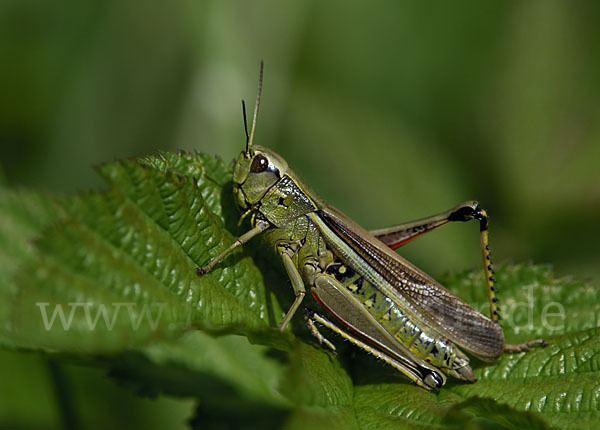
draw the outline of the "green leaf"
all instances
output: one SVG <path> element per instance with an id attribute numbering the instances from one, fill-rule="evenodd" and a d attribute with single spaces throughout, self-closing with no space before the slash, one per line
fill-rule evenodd
<path id="1" fill-rule="evenodd" d="M 466 420 L 468 426 L 480 426 L 488 428 L 529 429 L 542 429 L 546 428 L 544 422 L 533 414 L 529 413 L 519 413 L 507 406 L 499 404 L 491 399 L 482 399 L 475 396 L 470 399 L 456 405 L 451 408 L 446 415 L 446 419 L 445 424 L 449 426 L 462 427 Z"/>
<path id="2" fill-rule="evenodd" d="M 269 348 L 250 344 L 244 336 L 227 335 L 216 338 L 198 330 L 185 334 L 176 342 L 160 342 L 151 344 L 137 351 L 128 353 L 111 362 L 112 367 L 111 374 L 121 382 L 134 385 L 141 394 L 152 396 L 164 392 L 172 395 L 194 397 L 210 408 L 230 408 L 235 405 L 236 409 L 254 409 L 268 405 L 275 411 L 283 410 L 290 403 L 279 391 L 278 385 L 286 368 L 276 358 L 268 357 Z M 228 401 L 223 405 L 224 397 Z"/>
<path id="3" fill-rule="evenodd" d="M 499 266 L 497 277 L 503 327 L 508 344 L 544 337 L 549 346 L 502 357 L 495 364 L 471 360 L 477 382 L 470 385 L 451 380 L 438 392 L 428 392 L 410 383 L 401 374 L 353 347 L 335 340 L 340 352 L 336 357 L 315 342 L 296 317 L 293 333 L 280 333 L 276 328 L 293 295 L 279 264 L 258 240 L 230 255 L 209 274 L 198 278 L 195 271 L 233 242 L 238 214 L 231 195 L 231 173 L 221 161 L 202 154 L 166 154 L 110 163 L 97 169 L 109 186 L 105 191 L 60 198 L 26 191 L 0 190 L 0 341 L 3 346 L 44 351 L 110 369 L 112 377 L 143 395 L 167 394 L 197 399 L 199 405 L 191 424 L 197 428 L 213 425 L 301 428 L 578 428 L 591 428 L 600 418 L 600 346 L 597 316 L 600 311 L 600 290 L 584 282 L 554 278 L 550 267 L 521 264 Z M 443 284 L 485 313 L 488 308 L 483 274 L 478 270 L 448 275 Z"/>
<path id="4" fill-rule="evenodd" d="M 34 238 L 38 237 L 42 229 L 60 215 L 61 211 L 49 196 L 22 190 L 10 191 L 0 186 L 0 317 L 0 345 L 15 345 L 8 333 L 10 329 L 10 323 L 11 303 L 18 290 L 12 279 L 16 274 L 26 263 L 35 257 L 35 248 L 32 242 Z"/>
<path id="5" fill-rule="evenodd" d="M 208 329 L 268 327 L 265 288 L 259 272 L 249 259 L 236 252 L 230 260 L 239 260 L 233 265 L 223 265 L 205 277 L 198 277 L 194 270 L 221 251 L 234 238 L 224 229 L 219 195 L 223 184 L 211 180 L 224 176 L 226 171 L 222 164 L 201 155 L 182 155 L 177 159 L 195 163 L 198 172 L 174 173 L 181 164 L 172 169 L 149 164 L 149 160 L 158 164 L 159 159 L 129 160 L 103 166 L 99 170 L 111 187 L 104 193 L 90 193 L 61 200 L 60 205 L 65 214 L 58 222 L 46 229 L 37 243 L 37 256 L 14 279 L 17 289 L 12 306 L 11 325 L 18 345 L 78 352 L 103 353 L 143 344 L 152 339 L 170 338 L 191 327 L 202 327 Z M 196 181 L 190 173 L 202 173 L 203 169 L 210 169 L 211 175 L 203 174 L 204 180 Z M 36 314 L 42 318 L 30 318 Z"/>

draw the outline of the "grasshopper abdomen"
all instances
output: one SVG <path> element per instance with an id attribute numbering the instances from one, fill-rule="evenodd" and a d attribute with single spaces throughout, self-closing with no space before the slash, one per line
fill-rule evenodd
<path id="1" fill-rule="evenodd" d="M 356 301 L 367 312 L 374 316 L 381 328 L 389 333 L 398 342 L 406 347 L 418 357 L 449 374 L 461 379 L 472 381 L 471 368 L 465 369 L 469 362 L 468 357 L 449 340 L 438 334 L 424 322 L 418 321 L 402 310 L 400 306 L 376 288 L 363 276 L 337 258 L 327 266 L 324 272 L 343 285 Z M 359 337 L 361 333 L 356 333 Z"/>

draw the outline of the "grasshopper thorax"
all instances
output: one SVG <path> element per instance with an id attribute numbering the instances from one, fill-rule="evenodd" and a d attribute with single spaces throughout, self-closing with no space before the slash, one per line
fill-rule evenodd
<path id="1" fill-rule="evenodd" d="M 260 201 L 270 188 L 274 186 L 288 171 L 288 167 L 287 163 L 283 158 L 273 151 L 267 148 L 252 145 L 248 151 L 242 151 L 235 162 L 233 177 L 235 199 L 238 206 L 242 211 L 246 211 L 254 206 Z"/>

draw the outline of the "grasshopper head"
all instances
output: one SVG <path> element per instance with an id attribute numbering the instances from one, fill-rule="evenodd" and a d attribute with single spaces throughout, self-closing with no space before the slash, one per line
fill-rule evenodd
<path id="1" fill-rule="evenodd" d="M 242 99 L 243 118 L 246 137 L 246 147 L 235 161 L 233 178 L 235 199 L 238 206 L 242 211 L 246 211 L 254 207 L 258 203 L 271 187 L 275 185 L 288 170 L 288 166 L 284 159 L 270 149 L 253 145 L 253 141 L 262 90 L 263 62 L 261 61 L 257 96 L 251 130 L 249 134 L 247 120 L 245 103 Z"/>
<path id="2" fill-rule="evenodd" d="M 269 189 L 277 183 L 288 170 L 287 162 L 283 158 L 273 151 L 267 148 L 253 145 L 239 155 L 235 162 L 233 178 L 234 186 L 234 194 L 237 205 L 243 210 L 247 210 L 254 205 L 259 202 Z"/>

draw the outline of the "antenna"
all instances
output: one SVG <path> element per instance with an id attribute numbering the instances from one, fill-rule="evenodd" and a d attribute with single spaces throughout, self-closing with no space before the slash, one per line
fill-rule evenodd
<path id="1" fill-rule="evenodd" d="M 251 131 L 249 138 L 247 142 L 247 148 L 249 148 L 252 144 L 255 132 L 256 125 L 259 108 L 261 96 L 263 75 L 264 62 L 261 59 L 260 66 L 260 71 L 259 76 L 257 96 L 254 113 Z"/>
<path id="2" fill-rule="evenodd" d="M 249 152 L 249 145 L 250 137 L 248 132 L 247 119 L 245 102 L 246 101 L 242 100 L 242 108 L 243 114 L 244 126 L 246 138 L 246 154 L 250 153 Z"/>

